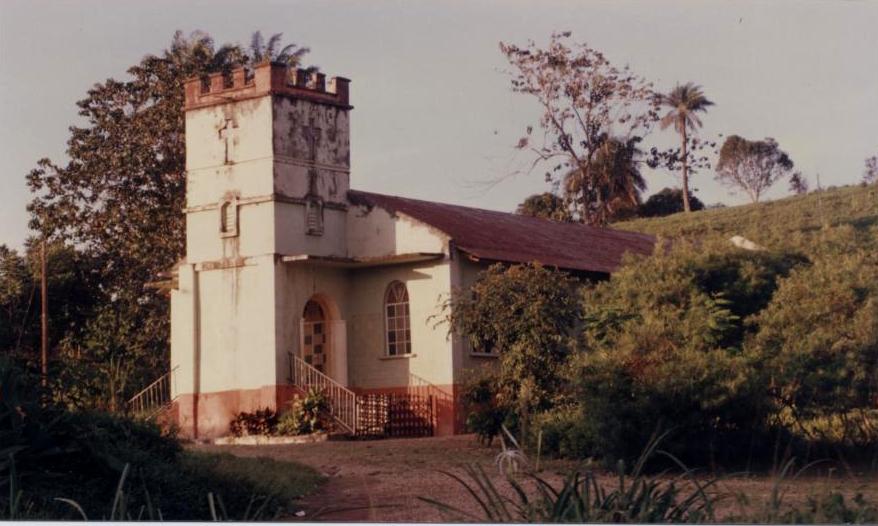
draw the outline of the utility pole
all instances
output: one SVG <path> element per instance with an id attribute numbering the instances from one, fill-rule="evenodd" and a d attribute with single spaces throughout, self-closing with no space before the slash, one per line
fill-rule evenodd
<path id="1" fill-rule="evenodd" d="M 47 274 L 46 249 L 45 238 L 41 243 L 41 365 L 42 385 L 46 387 L 48 376 L 48 313 Z"/>

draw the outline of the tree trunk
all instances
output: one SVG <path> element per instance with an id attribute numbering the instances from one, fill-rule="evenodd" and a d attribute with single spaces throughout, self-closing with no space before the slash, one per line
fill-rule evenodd
<path id="1" fill-rule="evenodd" d="M 688 176 L 687 140 L 687 133 L 686 122 L 684 121 L 681 129 L 682 143 L 682 192 L 684 211 L 687 213 L 691 212 L 689 199 Z"/>

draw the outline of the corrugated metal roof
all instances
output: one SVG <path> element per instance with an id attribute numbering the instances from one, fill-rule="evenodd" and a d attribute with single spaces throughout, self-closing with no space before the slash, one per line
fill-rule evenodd
<path id="1" fill-rule="evenodd" d="M 654 236 L 637 233 L 570 223 L 561 223 L 527 216 L 352 190 L 348 194 L 352 205 L 376 206 L 393 213 L 402 213 L 448 234 L 458 248 L 480 259 L 519 263 L 536 262 L 569 270 L 610 273 L 620 267 L 624 253 L 651 254 L 655 243 Z"/>

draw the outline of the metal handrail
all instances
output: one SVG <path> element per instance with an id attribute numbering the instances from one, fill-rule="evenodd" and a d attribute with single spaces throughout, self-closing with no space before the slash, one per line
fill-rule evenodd
<path id="1" fill-rule="evenodd" d="M 174 373 L 178 367 L 174 367 L 147 386 L 128 400 L 126 406 L 129 412 L 139 415 L 153 416 L 169 405 L 174 401 L 173 393 L 174 391 L 172 384 L 175 378 Z"/>
<path id="2" fill-rule="evenodd" d="M 349 432 L 355 435 L 357 431 L 358 413 L 357 395 L 352 391 L 318 370 L 293 353 L 289 353 L 290 358 L 291 378 L 292 384 L 302 389 L 313 388 L 322 390 L 330 402 L 332 416 Z"/>

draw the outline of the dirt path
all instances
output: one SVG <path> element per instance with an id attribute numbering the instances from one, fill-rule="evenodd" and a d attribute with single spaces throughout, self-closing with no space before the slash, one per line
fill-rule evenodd
<path id="1" fill-rule="evenodd" d="M 306 514 L 301 520 L 352 521 L 431 522 L 449 520 L 438 509 L 417 497 L 426 497 L 455 506 L 480 516 L 478 506 L 460 485 L 438 470 L 446 470 L 461 474 L 464 465 L 480 464 L 494 477 L 499 488 L 503 486 L 502 477 L 493 463 L 499 448 L 481 448 L 471 435 L 460 436 L 417 439 L 394 439 L 371 441 L 334 441 L 312 444 L 273 446 L 196 446 L 200 449 L 226 452 L 241 456 L 264 457 L 298 462 L 311 466 L 328 477 L 327 483 L 315 494 L 303 499 L 302 506 Z M 831 476 L 802 478 L 784 485 L 786 503 L 804 503 L 809 495 L 833 490 L 841 491 L 849 498 L 862 492 L 870 503 L 878 505 L 878 480 L 868 477 L 842 478 Z M 770 493 L 775 480 L 767 476 L 730 478 L 719 486 L 719 492 L 730 495 L 747 494 L 749 499 L 726 498 L 720 515 L 737 514 L 762 505 Z M 568 462 L 551 461 L 544 464 L 541 476 L 556 484 L 571 466 Z M 617 480 L 610 474 L 601 475 L 601 483 L 616 484 Z"/>

